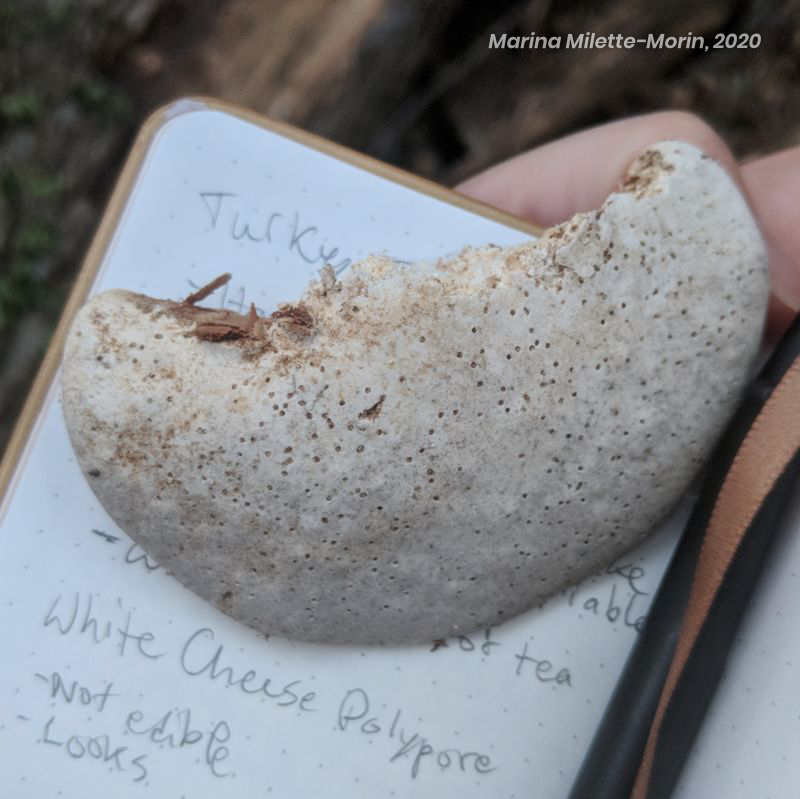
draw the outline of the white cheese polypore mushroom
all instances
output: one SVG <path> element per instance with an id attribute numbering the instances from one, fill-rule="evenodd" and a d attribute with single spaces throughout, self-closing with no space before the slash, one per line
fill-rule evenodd
<path id="1" fill-rule="evenodd" d="M 601 208 L 550 230 L 538 241 L 508 248 L 467 249 L 451 260 L 405 265 L 370 256 L 336 281 L 328 270 L 300 299 L 265 318 L 158 300 L 118 289 L 93 296 L 78 314 L 65 346 L 62 406 L 76 456 L 96 496 L 118 524 L 185 585 L 240 621 L 265 632 L 313 641 L 379 643 L 420 642 L 499 623 L 611 563 L 663 520 L 705 459 L 735 405 L 758 348 L 768 292 L 765 248 L 745 201 L 720 165 L 689 145 L 671 142 L 648 149 Z"/>

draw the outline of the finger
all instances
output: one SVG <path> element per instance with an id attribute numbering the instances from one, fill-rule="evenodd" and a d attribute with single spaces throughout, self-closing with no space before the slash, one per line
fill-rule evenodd
<path id="1" fill-rule="evenodd" d="M 798 212 L 800 208 L 800 146 L 743 164 L 741 170 L 744 183 L 770 249 L 770 267 L 774 301 L 769 315 L 772 328 L 784 329 L 800 308 L 800 228 Z"/>
<path id="2" fill-rule="evenodd" d="M 549 143 L 497 165 L 462 183 L 456 189 L 462 193 L 546 227 L 565 221 L 575 213 L 597 208 L 616 187 L 630 164 L 647 146 L 659 141 L 674 139 L 693 144 L 720 162 L 740 184 L 740 178 L 736 162 L 724 142 L 709 126 L 696 116 L 680 111 L 666 111 L 628 118 L 583 131 Z"/>

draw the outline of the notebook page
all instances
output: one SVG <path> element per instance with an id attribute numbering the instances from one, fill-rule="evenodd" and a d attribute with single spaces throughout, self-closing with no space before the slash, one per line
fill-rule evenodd
<path id="1" fill-rule="evenodd" d="M 310 645 L 260 635 L 228 618 L 178 584 L 119 529 L 96 501 L 74 460 L 62 418 L 56 381 L 42 410 L 0 519 L 0 628 L 5 636 L 0 701 L 0 775 L 9 797 L 172 797 L 367 797 L 558 799 L 566 795 L 671 551 L 683 514 L 608 570 L 506 624 L 434 645 L 371 648 Z M 524 242 L 529 234 L 386 179 L 227 113 L 192 103 L 163 124 L 154 137 L 104 259 L 94 290 L 121 287 L 177 300 L 226 270 L 235 276 L 209 302 L 239 311 L 254 303 L 263 314 L 280 302 L 295 299 L 325 261 L 341 272 L 362 256 L 379 251 L 404 261 L 448 255 L 465 246 Z"/>

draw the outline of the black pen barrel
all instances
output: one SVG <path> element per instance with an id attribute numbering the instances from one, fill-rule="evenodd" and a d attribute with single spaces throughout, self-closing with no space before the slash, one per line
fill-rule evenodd
<path id="1" fill-rule="evenodd" d="M 681 627 L 702 543 L 715 502 L 735 455 L 766 400 L 800 352 L 800 319 L 795 320 L 756 379 L 749 384 L 740 406 L 712 455 L 696 504 L 650 608 L 646 623 L 630 654 L 571 789 L 568 799 L 627 799 L 632 790 Z M 795 457 L 762 505 L 733 560 L 682 675 L 662 725 L 648 799 L 667 799 L 698 731 L 725 664 L 726 658 L 755 586 L 779 522 L 791 498 L 800 469 L 800 457 Z"/>
<path id="2" fill-rule="evenodd" d="M 768 556 L 777 537 L 788 506 L 795 492 L 800 472 L 800 454 L 796 454 L 781 476 L 751 525 L 730 566 L 677 684 L 661 726 L 657 751 L 653 766 L 648 799 L 669 799 L 690 752 L 724 670 L 737 633 L 748 608 Z"/>
<path id="3" fill-rule="evenodd" d="M 630 794 L 642 757 L 648 735 L 677 640 L 693 576 L 702 536 L 689 534 L 693 526 L 690 522 L 651 605 L 647 620 L 628 658 L 570 792 L 569 799 L 623 799 Z"/>

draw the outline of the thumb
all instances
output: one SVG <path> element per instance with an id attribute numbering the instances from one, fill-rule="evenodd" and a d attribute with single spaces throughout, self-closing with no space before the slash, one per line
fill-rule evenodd
<path id="1" fill-rule="evenodd" d="M 772 287 L 774 294 L 770 316 L 771 332 L 779 332 L 787 326 L 800 307 L 800 215 L 800 146 L 749 162 L 742 167 L 743 179 L 770 250 L 770 267 Z"/>
<path id="2" fill-rule="evenodd" d="M 741 187 L 741 178 L 735 161 L 723 140 L 701 119 L 685 112 L 660 112 L 620 120 L 583 131 L 541 146 L 497 165 L 473 177 L 456 187 L 457 191 L 545 227 L 563 222 L 574 214 L 597 208 L 617 186 L 631 163 L 642 151 L 655 142 L 674 139 L 693 144 L 721 163 Z"/>

